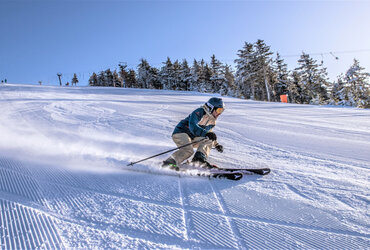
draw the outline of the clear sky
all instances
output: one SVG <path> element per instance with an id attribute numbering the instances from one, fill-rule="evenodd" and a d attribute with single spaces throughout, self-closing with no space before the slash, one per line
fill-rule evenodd
<path id="1" fill-rule="evenodd" d="M 36 83 L 41 80 L 44 84 L 58 84 L 57 72 L 63 73 L 63 82 L 71 81 L 73 73 L 77 73 L 82 85 L 86 84 L 91 73 L 100 71 L 108 68 L 115 69 L 119 62 L 126 62 L 130 68 L 136 68 L 141 58 L 147 59 L 151 65 L 159 68 L 168 56 L 173 60 L 187 59 L 191 65 L 194 59 L 204 59 L 209 62 L 212 53 L 221 61 L 232 65 L 238 50 L 242 48 L 245 42 L 253 43 L 262 38 L 273 52 L 279 52 L 290 69 L 294 69 L 303 50 L 319 61 L 323 60 L 332 81 L 341 73 L 345 73 L 356 57 L 368 73 L 370 70 L 370 1 L 293 1 L 215 1 L 175 1 L 153 0 L 149 1 L 119 0 L 92 1 L 84 0 L 65 1 L 49 0 L 45 1 L 37 0 L 0 0 L 0 79 L 6 79 L 13 83 Z"/>

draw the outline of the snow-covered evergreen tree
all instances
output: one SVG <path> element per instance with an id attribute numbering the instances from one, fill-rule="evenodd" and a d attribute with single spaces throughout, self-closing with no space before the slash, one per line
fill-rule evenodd
<path id="1" fill-rule="evenodd" d="M 194 59 L 193 67 L 191 69 L 191 75 L 192 73 L 191 82 L 191 90 L 195 91 L 204 92 L 210 92 L 212 88 L 210 85 L 211 80 L 210 79 L 212 75 L 212 74 L 211 70 L 209 66 L 203 59 L 199 62 L 198 61 Z"/>
<path id="2" fill-rule="evenodd" d="M 292 74 L 292 80 L 288 82 L 287 90 L 288 92 L 288 97 L 290 101 L 290 102 L 295 103 L 301 104 L 304 103 L 303 98 L 301 83 L 301 79 L 300 76 L 297 71 L 293 71 Z"/>
<path id="3" fill-rule="evenodd" d="M 98 77 L 94 71 L 93 74 L 90 76 L 89 81 L 89 86 L 98 86 Z"/>
<path id="4" fill-rule="evenodd" d="M 136 79 L 136 73 L 135 71 L 131 69 L 127 72 L 126 70 L 126 66 L 122 65 L 118 65 L 120 66 L 120 71 L 118 74 L 116 70 L 113 72 L 109 69 L 102 71 L 101 71 L 98 76 L 94 71 L 92 74 L 89 79 L 89 86 L 103 86 L 120 87 L 137 88 L 142 86 L 138 86 Z M 124 82 L 122 78 L 123 77 L 125 78 Z"/>
<path id="5" fill-rule="evenodd" d="M 203 90 L 202 92 L 214 93 L 215 92 L 213 86 L 212 80 L 211 80 L 213 73 L 211 67 L 210 67 L 207 62 L 204 67 L 203 74 L 204 81 L 203 84 Z"/>
<path id="6" fill-rule="evenodd" d="M 182 90 L 188 91 L 191 90 L 191 85 L 192 79 L 193 79 L 191 74 L 191 70 L 186 59 L 184 59 L 181 64 L 180 75 Z"/>
<path id="7" fill-rule="evenodd" d="M 128 87 L 127 85 L 127 81 L 126 81 L 128 73 L 126 69 L 127 67 L 127 65 L 125 64 L 121 64 L 121 63 L 118 65 L 120 69 L 118 73 L 120 78 L 120 83 L 121 87 L 126 87 L 124 88 Z"/>
<path id="8" fill-rule="evenodd" d="M 125 86 L 128 88 L 139 88 L 136 78 L 136 74 L 135 70 L 131 69 L 128 71 L 128 75 L 127 73 L 125 81 Z"/>
<path id="9" fill-rule="evenodd" d="M 211 58 L 210 66 L 211 72 L 212 74 L 210 78 L 211 88 L 212 92 L 216 93 L 220 93 L 221 91 L 221 89 L 223 89 L 222 92 L 225 92 L 223 84 L 225 83 L 225 80 L 223 72 L 223 68 L 224 68 L 221 62 L 217 59 L 216 58 L 214 54 L 213 54 Z"/>
<path id="10" fill-rule="evenodd" d="M 256 95 L 256 99 L 259 100 L 266 100 L 270 101 L 271 99 L 271 88 L 268 75 L 271 73 L 271 66 L 272 60 L 271 55 L 273 54 L 270 50 L 270 46 L 267 46 L 263 40 L 259 39 L 254 45 L 256 53 L 256 61 L 257 65 L 256 74 L 256 91 L 257 91 Z"/>
<path id="11" fill-rule="evenodd" d="M 200 91 L 199 86 L 200 76 L 201 72 L 201 68 L 197 60 L 195 59 L 194 58 L 193 64 L 190 71 L 191 75 L 189 87 L 190 92 L 191 91 Z"/>
<path id="12" fill-rule="evenodd" d="M 295 69 L 299 75 L 301 81 L 300 85 L 302 89 L 302 94 L 303 102 L 309 104 L 325 104 L 328 99 L 327 91 L 328 81 L 326 69 L 322 65 L 318 65 L 316 60 L 312 58 L 307 54 L 303 53 L 298 61 L 299 67 Z"/>
<path id="13" fill-rule="evenodd" d="M 147 61 L 148 60 L 142 59 L 139 65 L 138 66 L 138 74 L 137 79 L 138 87 L 148 89 L 153 87 L 150 85 L 151 75 L 151 67 Z"/>
<path id="14" fill-rule="evenodd" d="M 235 84 L 235 80 L 233 71 L 231 67 L 232 66 L 230 66 L 226 64 L 223 68 L 223 73 L 224 81 L 221 87 L 220 92 L 221 95 L 237 96 L 237 88 Z"/>
<path id="15" fill-rule="evenodd" d="M 236 66 L 236 83 L 239 89 L 240 89 L 241 95 L 248 99 L 265 100 L 271 100 L 271 84 L 269 80 L 272 79 L 272 73 L 271 65 L 272 61 L 270 47 L 266 45 L 264 41 L 259 39 L 255 44 L 248 43 L 246 42 L 242 50 L 238 50 L 238 56 L 239 58 L 235 60 Z"/>
<path id="16" fill-rule="evenodd" d="M 273 69 L 273 66 L 274 65 L 270 66 L 268 70 L 267 69 L 264 77 L 268 80 L 265 83 L 266 99 L 264 100 L 268 100 L 267 92 L 267 90 L 269 91 L 270 101 L 279 101 L 280 97 L 276 88 L 279 82 L 278 77 L 278 73 L 274 67 Z M 268 84 L 267 87 L 266 89 L 266 84 Z"/>
<path id="17" fill-rule="evenodd" d="M 173 84 L 173 89 L 176 90 L 184 90 L 184 87 L 182 86 L 181 73 L 181 65 L 177 59 L 173 64 Z"/>
<path id="18" fill-rule="evenodd" d="M 207 83 L 206 68 L 206 64 L 204 60 L 205 59 L 201 59 L 198 69 L 200 70 L 196 73 L 198 74 L 197 89 L 200 92 L 207 92 Z M 209 77 L 210 76 L 210 72 L 208 72 Z"/>
<path id="19" fill-rule="evenodd" d="M 111 70 L 109 69 L 108 68 L 105 72 L 105 82 L 104 86 L 110 87 L 114 87 L 113 76 L 113 74 Z"/>
<path id="20" fill-rule="evenodd" d="M 355 106 L 363 108 L 370 108 L 370 83 L 369 81 L 370 77 L 370 73 L 364 72 L 364 68 L 360 66 L 358 59 L 354 59 L 353 65 L 349 68 L 344 77 L 344 80 L 346 83 L 347 88 L 346 89 L 348 100 L 352 106 Z"/>
<path id="21" fill-rule="evenodd" d="M 331 104 L 344 105 L 351 105 L 349 101 L 346 85 L 346 83 L 344 79 L 344 75 L 342 73 L 338 78 L 337 80 L 338 81 L 333 83 L 333 87 L 330 96 Z"/>
<path id="22" fill-rule="evenodd" d="M 106 86 L 105 83 L 106 85 L 105 80 L 105 76 L 104 71 L 101 71 L 98 76 L 98 85 L 96 86 Z"/>
<path id="23" fill-rule="evenodd" d="M 236 65 L 236 69 L 235 80 L 236 86 L 239 93 L 238 96 L 243 97 L 247 99 L 254 99 L 254 87 L 256 70 L 256 55 L 253 44 L 245 42 L 242 50 L 238 50 L 237 57 L 239 58 L 235 60 Z"/>
<path id="24" fill-rule="evenodd" d="M 273 100 L 278 101 L 280 100 L 280 95 L 288 94 L 288 90 L 289 72 L 287 66 L 287 64 L 285 64 L 283 59 L 281 58 L 279 53 L 278 52 L 275 59 L 273 62 L 273 71 L 275 72 L 276 76 L 276 81 L 272 82 L 272 92 L 274 96 Z"/>
<path id="25" fill-rule="evenodd" d="M 74 74 L 71 82 L 73 87 L 73 85 L 77 85 L 77 84 L 79 81 L 77 77 L 76 73 L 74 73 Z"/>
<path id="26" fill-rule="evenodd" d="M 163 89 L 173 89 L 174 79 L 174 73 L 173 64 L 170 58 L 168 56 L 166 62 L 163 63 L 164 65 L 161 69 L 159 74 L 159 78 Z"/>
<path id="27" fill-rule="evenodd" d="M 153 67 L 151 67 L 149 71 L 149 86 L 151 86 L 151 88 L 158 89 L 162 89 L 162 87 L 161 83 L 159 79 L 159 70 L 157 68 Z"/>
<path id="28" fill-rule="evenodd" d="M 118 74 L 116 70 L 113 72 L 113 80 L 112 78 L 113 83 L 113 87 L 122 87 L 122 81 Z"/>

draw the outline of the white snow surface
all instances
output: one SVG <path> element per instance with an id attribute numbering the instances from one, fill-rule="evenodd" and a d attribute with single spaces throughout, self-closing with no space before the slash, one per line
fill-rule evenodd
<path id="1" fill-rule="evenodd" d="M 370 164 L 370 110 L 334 107 L 260 102 L 223 97 L 227 108 L 219 118 L 214 130 L 225 149 L 223 155 L 213 149 L 209 161 L 223 167 L 242 168 L 270 167 L 273 171 L 267 176 L 249 175 L 238 181 L 189 176 L 159 169 L 159 165 L 169 154 L 128 167 L 128 163 L 174 148 L 171 135 L 176 124 L 214 95 L 191 92 L 108 88 L 40 86 L 7 84 L 0 87 L 0 249 L 70 248 L 97 249 L 133 248 L 260 249 L 370 249 L 370 194 L 369 190 Z"/>

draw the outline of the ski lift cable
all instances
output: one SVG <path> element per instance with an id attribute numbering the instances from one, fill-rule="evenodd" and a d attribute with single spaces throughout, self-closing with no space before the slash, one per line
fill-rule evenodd
<path id="1" fill-rule="evenodd" d="M 351 53 L 355 53 L 370 52 L 370 49 L 359 49 L 361 50 L 356 50 L 338 51 L 323 52 L 309 53 L 304 53 L 312 56 L 321 56 L 322 60 L 323 60 L 324 55 L 332 55 L 335 60 L 339 60 L 339 57 L 335 55 L 339 54 L 343 54 L 347 53 L 347 54 Z M 228 59 L 223 58 L 219 58 L 220 61 L 227 63 L 234 64 L 235 59 L 232 59 L 228 58 Z M 302 54 L 281 55 L 280 52 L 279 54 L 281 58 L 294 57 L 300 57 Z"/>
<path id="2" fill-rule="evenodd" d="M 362 49 L 360 50 L 341 51 L 327 52 L 311 53 L 306 53 L 304 54 L 308 54 L 312 56 L 317 55 L 331 55 L 336 59 L 338 60 L 339 58 L 334 55 L 335 54 L 355 53 L 364 52 L 370 52 L 370 49 Z M 281 57 L 298 57 L 302 55 L 300 54 L 296 54 L 292 55 L 281 55 Z"/>

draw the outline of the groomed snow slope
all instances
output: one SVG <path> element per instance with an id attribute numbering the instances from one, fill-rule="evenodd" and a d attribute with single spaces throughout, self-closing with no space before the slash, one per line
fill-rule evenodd
<path id="1" fill-rule="evenodd" d="M 270 167 L 273 171 L 267 176 L 245 176 L 240 182 L 187 176 L 158 170 L 158 165 L 167 155 L 127 168 L 127 163 L 173 148 L 171 133 L 177 122 L 208 100 L 211 95 L 188 92 L 81 87 L 75 88 L 8 84 L 0 86 L 0 249 L 69 248 L 199 248 L 203 249 L 228 248 L 256 248 L 285 249 L 289 248 L 370 249 L 369 185 L 370 169 L 370 110 L 275 103 L 256 102 L 224 97 L 227 108 L 218 121 L 215 131 L 225 149 L 224 153 L 212 152 L 210 161 L 224 167 Z"/>

